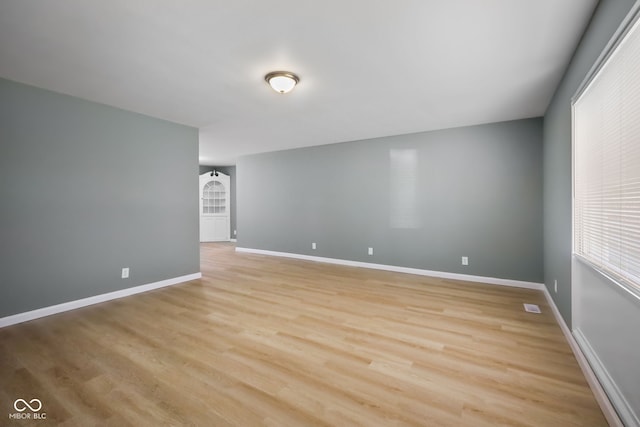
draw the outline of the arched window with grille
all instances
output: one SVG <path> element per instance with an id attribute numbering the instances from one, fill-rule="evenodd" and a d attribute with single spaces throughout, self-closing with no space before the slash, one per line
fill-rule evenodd
<path id="1" fill-rule="evenodd" d="M 204 185 L 202 197 L 203 202 L 202 205 L 202 214 L 226 214 L 226 189 L 223 183 L 213 180 Z"/>

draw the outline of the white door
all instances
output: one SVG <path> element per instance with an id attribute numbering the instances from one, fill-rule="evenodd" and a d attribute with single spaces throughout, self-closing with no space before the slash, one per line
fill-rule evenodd
<path id="1" fill-rule="evenodd" d="M 220 172 L 213 173 L 209 172 L 201 175 L 199 180 L 200 186 L 200 242 L 223 241 L 230 241 L 230 177 Z"/>

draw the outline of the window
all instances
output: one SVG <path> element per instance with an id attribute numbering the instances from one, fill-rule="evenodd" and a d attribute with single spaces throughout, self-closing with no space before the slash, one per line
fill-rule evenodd
<path id="1" fill-rule="evenodd" d="M 595 71 L 573 101 L 573 125 L 574 151 L 573 225 L 574 229 L 573 250 L 576 256 L 607 275 L 636 295 L 640 297 L 640 28 L 640 20 L 636 19 Z"/>
<path id="2" fill-rule="evenodd" d="M 203 187 L 203 195 L 202 214 L 222 214 L 226 213 L 226 192 L 225 187 L 220 181 L 210 181 Z"/>

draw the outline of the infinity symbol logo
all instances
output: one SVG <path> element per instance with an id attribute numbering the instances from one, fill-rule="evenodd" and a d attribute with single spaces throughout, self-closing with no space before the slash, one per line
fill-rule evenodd
<path id="1" fill-rule="evenodd" d="M 32 399 L 28 402 L 22 398 L 18 399 L 14 402 L 14 406 L 15 410 L 19 412 L 23 412 L 28 408 L 33 412 L 37 412 L 41 410 L 42 406 L 41 400 L 37 399 Z M 18 406 L 20 402 L 22 405 Z M 31 404 L 35 404 L 32 407 Z M 37 405 L 37 408 L 33 407 Z"/>

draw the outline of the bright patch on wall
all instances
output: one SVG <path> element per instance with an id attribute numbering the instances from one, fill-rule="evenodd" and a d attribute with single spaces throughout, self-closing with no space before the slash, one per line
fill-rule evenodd
<path id="1" fill-rule="evenodd" d="M 391 228 L 411 229 L 420 227 L 420 219 L 417 198 L 417 182 L 418 162 L 417 151 L 414 149 L 390 149 L 390 224 Z"/>

